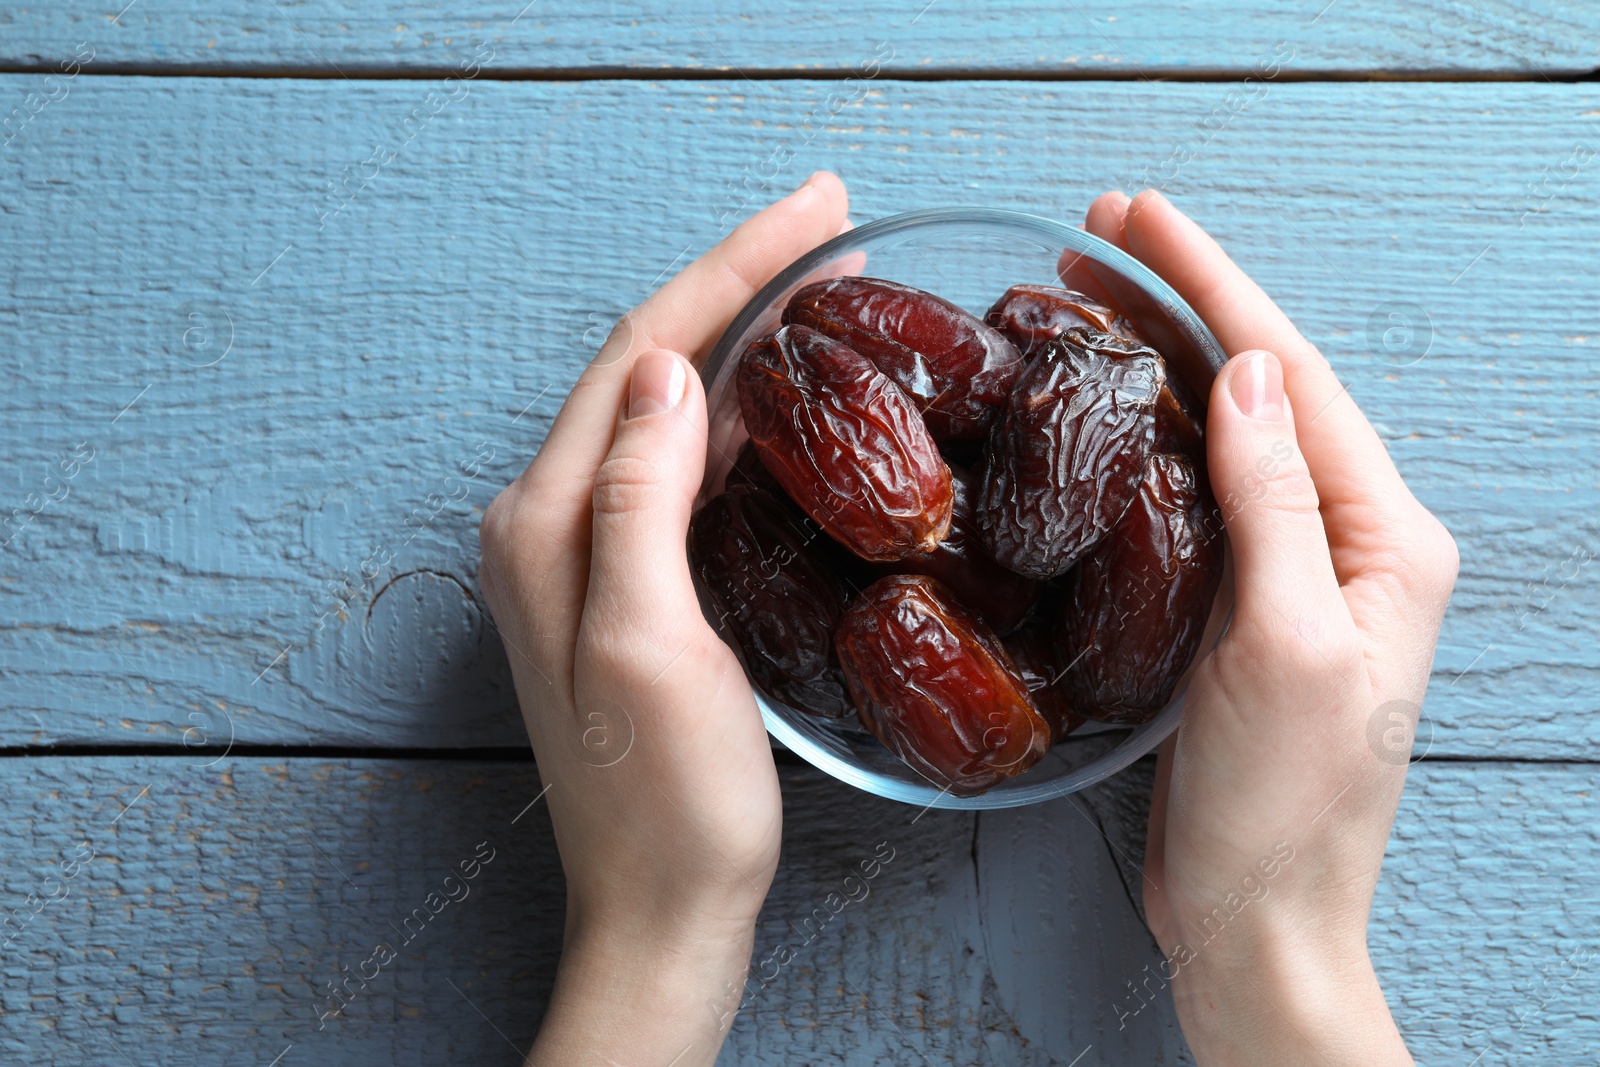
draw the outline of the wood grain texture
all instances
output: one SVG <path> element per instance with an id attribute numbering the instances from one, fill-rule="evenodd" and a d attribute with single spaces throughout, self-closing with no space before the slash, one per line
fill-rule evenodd
<path id="1" fill-rule="evenodd" d="M 206 768 L 183 758 L 12 759 L 0 763 L 0 810 L 7 811 L 3 868 L 9 938 L 0 972 L 0 1045 L 8 1062 L 60 1065 L 154 1062 L 177 1066 L 264 1065 L 292 1044 L 283 1064 L 396 1065 L 453 1062 L 514 1065 L 535 1031 L 559 948 L 562 882 L 543 803 L 517 817 L 539 790 L 532 765 L 470 762 L 224 759 Z M 754 964 L 785 943 L 795 956 L 763 989 L 754 982 L 721 1062 L 739 1064 L 939 1063 L 1062 1066 L 1093 1045 L 1085 1063 L 1188 1064 L 1167 996 L 1133 1013 L 1125 986 L 1158 958 L 1109 858 L 1114 848 L 1084 811 L 1122 809 L 1148 782 L 1148 764 L 1084 796 L 1022 811 L 981 815 L 912 809 L 847 791 L 809 768 L 782 767 L 788 828 L 779 875 L 760 922 Z M 1594 766 L 1423 764 L 1414 767 L 1372 916 L 1372 950 L 1396 1015 L 1419 1062 L 1521 1063 L 1582 1064 L 1600 1041 L 1592 961 L 1596 945 L 1597 770 Z M 390 940 L 398 956 L 318 1030 L 326 987 Z M 813 910 L 884 843 L 893 854 L 857 900 L 819 926 Z M 495 856 L 425 923 L 405 921 L 485 841 Z M 87 853 L 94 855 L 64 879 L 61 862 Z M 1140 859 L 1142 836 L 1114 844 Z M 33 914 L 27 895 L 58 897 Z"/>
<path id="2" fill-rule="evenodd" d="M 524 744 L 501 654 L 475 585 L 480 510 L 533 453 L 580 365 L 618 315 L 761 203 L 823 166 L 847 177 L 857 219 L 939 204 L 983 201 L 1073 219 L 1098 191 L 1158 174 L 1178 143 L 1195 153 L 1163 185 L 1232 249 L 1332 359 L 1422 500 L 1456 533 L 1464 560 L 1428 703 L 1434 754 L 1590 758 L 1600 737 L 1596 511 L 1597 397 L 1594 167 L 1571 163 L 1575 147 L 1595 142 L 1600 93 L 1589 86 L 1277 85 L 1215 133 L 1196 132 L 1225 94 L 1214 85 L 882 84 L 827 119 L 828 84 L 474 83 L 405 142 L 395 131 L 429 91 L 418 84 L 79 77 L 0 153 L 0 354 L 8 387 L 0 398 L 0 512 L 18 525 L 0 556 L 0 739 L 5 743 L 179 744 L 192 724 L 256 743 L 453 746 Z M 383 142 L 395 157 L 330 201 L 326 190 Z M 1417 320 L 1411 349 L 1384 349 L 1391 301 Z M 59 474 L 81 442 L 95 451 L 70 480 Z M 775 178 L 763 164 L 781 146 L 795 157 Z M 29 77 L 5 77 L 0 92 L 25 92 Z"/>
<path id="3" fill-rule="evenodd" d="M 1313 72 L 1587 73 L 1600 64 L 1600 13 L 1579 0 L 1384 3 L 1378 0 L 1295 3 L 1278 0 L 1225 0 L 1205 4 L 1152 0 L 1129 4 L 1059 4 L 1044 0 L 869 2 L 825 6 L 790 0 L 753 6 L 725 0 L 681 0 L 660 6 L 510 1 L 448 5 L 397 0 L 351 5 L 329 0 L 134 3 L 125 12 L 84 2 L 8 3 L 0 7 L 0 63 L 50 66 L 87 42 L 106 67 L 208 70 L 292 70 L 325 75 L 451 69 L 489 43 L 495 69 L 606 71 L 669 68 L 727 71 L 848 69 L 873 56 L 878 41 L 894 51 L 889 71 L 917 73 L 933 70 L 1064 72 L 1128 76 L 1214 71 L 1245 72 L 1286 42 L 1296 49 L 1295 66 Z"/>

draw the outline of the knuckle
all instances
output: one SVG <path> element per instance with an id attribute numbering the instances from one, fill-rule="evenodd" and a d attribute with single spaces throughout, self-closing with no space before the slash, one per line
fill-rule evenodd
<path id="1" fill-rule="evenodd" d="M 502 601 L 506 582 L 518 571 L 514 563 L 517 553 L 517 532 L 520 525 L 516 518 L 521 509 L 521 494 L 513 484 L 502 490 L 484 512 L 479 529 L 481 563 L 480 570 L 480 583 L 493 611 L 493 605 Z"/>
<path id="2" fill-rule="evenodd" d="M 479 525 L 480 549 L 486 557 L 502 559 L 521 554 L 531 545 L 540 541 L 547 523 L 541 522 L 539 517 L 546 509 L 541 502 L 541 494 L 520 479 L 501 490 L 486 509 Z"/>
<path id="3" fill-rule="evenodd" d="M 1247 468 L 1239 479 L 1236 489 L 1226 496 L 1226 512 L 1235 515 L 1259 507 L 1293 516 L 1319 514 L 1320 499 L 1308 469 L 1298 457 L 1292 457 L 1292 461 L 1278 461 L 1268 454 Z"/>
<path id="4" fill-rule="evenodd" d="M 480 580 L 491 599 L 500 600 L 499 593 L 516 589 L 529 593 L 537 590 L 546 576 L 536 562 L 547 558 L 568 534 L 561 518 L 552 518 L 546 500 L 519 480 L 504 488 L 486 508 L 479 525 L 479 538 L 481 565 Z"/>
<path id="5" fill-rule="evenodd" d="M 596 516 L 611 515 L 623 516 L 647 511 L 653 506 L 659 494 L 659 478 L 654 464 L 644 457 L 628 455 L 610 456 L 601 465 L 595 476 L 592 505 Z"/>
<path id="6" fill-rule="evenodd" d="M 501 490 L 486 509 L 481 520 L 479 530 L 480 550 L 486 565 L 496 569 L 512 550 L 517 523 L 514 517 L 519 508 L 520 495 L 514 485 Z"/>
<path id="7" fill-rule="evenodd" d="M 634 335 L 634 311 L 629 311 L 622 314 L 608 332 L 603 346 L 612 348 L 621 347 L 625 349 L 631 346 Z"/>
<path id="8" fill-rule="evenodd" d="M 623 314 L 610 329 L 590 364 L 591 368 L 608 367 L 624 360 L 634 352 L 638 341 L 635 328 L 635 318 L 638 308 Z M 580 384 L 592 385 L 595 379 L 590 375 L 586 383 L 584 377 L 580 377 Z"/>
<path id="9" fill-rule="evenodd" d="M 1454 586 L 1459 570 L 1459 551 L 1453 537 L 1438 519 L 1419 505 L 1413 521 L 1401 523 L 1380 552 L 1374 570 L 1385 577 L 1396 595 L 1407 600 L 1440 603 L 1447 600 Z"/>
<path id="10" fill-rule="evenodd" d="M 1426 547 L 1426 565 L 1435 590 L 1446 594 L 1452 589 L 1459 573 L 1460 559 L 1459 549 L 1453 536 L 1445 526 L 1429 512 L 1425 512 L 1424 533 Z"/>
<path id="11" fill-rule="evenodd" d="M 1320 499 L 1308 470 L 1300 463 L 1276 472 L 1267 483 L 1266 501 L 1275 509 L 1290 514 L 1302 515 L 1319 513 Z"/>

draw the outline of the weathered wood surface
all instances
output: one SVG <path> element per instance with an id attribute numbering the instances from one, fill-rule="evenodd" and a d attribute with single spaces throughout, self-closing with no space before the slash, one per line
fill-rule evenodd
<path id="1" fill-rule="evenodd" d="M 475 523 L 492 494 L 536 448 L 566 387 L 611 320 L 764 200 L 825 165 L 851 182 L 857 219 L 933 204 L 982 201 L 1073 219 L 1102 188 L 1159 183 L 1213 229 L 1331 355 L 1421 496 L 1456 532 L 1465 560 L 1428 703 L 1433 756 L 1593 760 L 1600 675 L 1594 332 L 1596 86 L 1541 81 L 1600 67 L 1600 10 L 1582 3 L 1139 3 L 1108 12 L 1069 4 L 729 4 L 480 6 L 119 2 L 0 5 L 0 68 L 42 73 L 0 77 L 0 519 L 0 746 L 159 745 L 178 756 L 0 759 L 7 928 L 0 990 L 2 1058 L 29 1063 L 313 1064 L 514 1063 L 533 1035 L 560 945 L 561 872 L 530 762 L 217 757 L 226 743 L 524 747 L 496 638 L 478 612 Z M 758 931 L 757 958 L 787 942 L 798 954 L 739 1018 L 724 1063 L 1188 1063 L 1168 1002 L 1131 1012 L 1125 984 L 1158 958 L 1137 910 L 1149 762 L 1074 799 L 981 817 L 892 806 L 785 765 L 786 854 Z M 1600 1044 L 1594 989 L 1597 765 L 1427 761 L 1413 769 L 1373 913 L 1372 950 L 1418 1062 L 1584 1064 Z M 316 1029 L 325 983 L 361 962 L 482 840 L 496 856 L 341 1016 Z M 880 841 L 896 850 L 868 895 L 810 937 L 812 911 Z M 1526 78 L 1526 84 L 1286 84 L 1370 73 Z M 95 77 L 177 71 L 306 75 L 319 81 Z M 1128 83 L 904 82 L 910 76 L 1134 79 Z M 1274 64 L 1282 74 L 1241 85 L 1157 85 L 1139 78 L 1245 76 Z M 437 78 L 477 56 L 483 72 L 463 82 L 347 81 L 339 75 Z M 521 75 L 650 77 L 661 80 L 501 83 Z M 1416 336 L 1384 332 L 1389 310 L 1411 316 Z M 62 877 L 85 840 L 96 857 Z"/>
<path id="2" fill-rule="evenodd" d="M 1305 72 L 1588 73 L 1600 64 L 1600 12 L 1581 0 L 1428 2 L 1220 0 L 1205 3 L 1159 0 L 1114 5 L 1015 0 L 997 5 L 971 0 L 880 0 L 835 5 L 786 0 L 754 7 L 729 0 L 683 0 L 657 5 L 576 4 L 520 0 L 443 5 L 406 0 L 351 4 L 330 0 L 286 0 L 270 3 L 136 0 L 118 15 L 122 2 L 8 2 L 0 7 L 0 64 L 49 67 L 87 42 L 106 69 L 293 71 L 324 76 L 453 68 L 489 45 L 494 69 L 506 73 L 575 70 L 593 73 L 664 68 L 737 72 L 851 68 L 892 53 L 890 71 L 1061 72 L 1134 77 L 1216 71 L 1245 72 L 1286 44 L 1295 48 L 1293 66 Z"/>
<path id="3" fill-rule="evenodd" d="M 188 757 L 6 760 L 0 767 L 8 935 L 0 981 L 0 1042 L 9 1061 L 56 1065 L 159 1062 L 176 1066 L 266 1064 L 288 1047 L 283 1065 L 514 1064 L 536 1029 L 559 947 L 562 882 L 548 824 L 532 764 L 420 761 L 216 758 L 199 751 Z M 731 1064 L 857 1063 L 1066 1064 L 1093 1046 L 1081 1063 L 1189 1063 L 1168 1004 L 1135 1009 L 1124 986 L 1158 958 L 1111 857 L 1142 860 L 1142 835 L 1119 828 L 1150 780 L 1148 762 L 1076 799 L 986 815 L 913 809 L 849 792 L 807 767 L 782 767 L 788 830 L 780 873 L 759 925 L 755 965 L 786 943 L 795 956 L 763 989 L 754 980 L 722 1061 Z M 1597 767 L 1422 763 L 1414 767 L 1374 910 L 1372 949 L 1398 1019 L 1420 1063 L 1526 1063 L 1577 1064 L 1600 1043 L 1591 958 L 1596 946 Z M 399 950 L 339 1016 L 323 1020 L 327 984 L 358 968 L 381 941 Z M 841 889 L 845 877 L 886 842 L 893 856 L 863 888 Z M 494 853 L 473 879 L 444 882 L 483 843 Z M 458 897 L 425 923 L 403 920 L 445 888 Z M 812 914 L 831 891 L 856 898 L 820 926 Z M 94 855 L 67 878 L 61 864 L 89 853 Z M 27 895 L 58 897 L 33 914 Z"/>
<path id="4" fill-rule="evenodd" d="M 1167 176 L 1175 144 L 1196 152 L 1161 184 L 1221 237 L 1331 357 L 1421 497 L 1457 535 L 1464 560 L 1428 703 L 1434 755 L 1589 759 L 1600 736 L 1595 455 L 1599 453 L 1593 244 L 1600 218 L 1592 160 L 1600 90 L 1587 85 L 1274 85 L 1215 132 L 1197 126 L 1234 90 L 1215 85 L 964 83 L 870 85 L 833 119 L 824 102 L 837 83 L 457 83 L 458 97 L 405 141 L 397 126 L 434 88 L 414 83 L 78 77 L 0 152 L 0 355 L 8 387 L 0 398 L 0 514 L 15 526 L 0 554 L 0 744 L 180 744 L 191 726 L 255 743 L 518 747 L 525 744 L 497 643 L 478 609 L 476 527 L 481 509 L 535 450 L 571 379 L 612 320 L 758 204 L 826 165 L 848 178 L 857 219 L 936 204 L 983 201 L 1073 219 L 1099 190 Z M 1399 302 L 1419 325 L 1409 350 L 1384 349 L 1384 305 Z M 0 96 L 28 93 L 36 77 L 5 76 Z M 795 157 L 774 179 L 764 163 L 780 145 Z M 345 173 L 359 173 L 336 200 L 326 190 Z M 394 159 L 360 170 L 380 142 Z"/>

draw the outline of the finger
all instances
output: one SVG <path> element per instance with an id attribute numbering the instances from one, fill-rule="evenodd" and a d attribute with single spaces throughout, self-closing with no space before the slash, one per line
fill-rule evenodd
<path id="1" fill-rule="evenodd" d="M 1206 233 L 1155 190 L 1146 190 L 1133 199 L 1126 211 L 1124 227 L 1130 250 L 1175 288 L 1210 327 L 1228 353 L 1261 348 L 1276 353 L 1283 362 L 1286 392 L 1301 418 L 1296 430 L 1326 511 L 1332 511 L 1330 525 L 1379 515 L 1392 515 L 1414 503 L 1380 439 L 1339 382 L 1330 365 L 1265 294 Z"/>
<path id="2" fill-rule="evenodd" d="M 660 347 L 687 354 L 699 360 L 725 329 L 735 314 L 783 267 L 848 227 L 848 195 L 840 178 L 823 170 L 809 178 L 793 193 L 757 214 L 656 292 L 634 314 L 635 346 Z"/>
<path id="3" fill-rule="evenodd" d="M 1091 204 L 1086 214 L 1084 230 L 1116 246 L 1125 252 L 1130 251 L 1125 231 L 1124 224 L 1130 198 L 1124 193 L 1115 190 L 1103 194 Z"/>
<path id="4" fill-rule="evenodd" d="M 819 171 L 794 193 L 756 214 L 624 318 L 573 387 L 536 458 L 523 478 L 536 478 L 540 470 L 555 468 L 558 486 L 584 489 L 610 443 L 607 434 L 616 415 L 635 355 L 655 347 L 692 355 L 711 344 L 754 293 L 791 261 L 838 233 L 846 217 L 847 199 L 842 183 L 833 175 Z M 587 491 L 578 494 L 586 504 Z"/>
<path id="5" fill-rule="evenodd" d="M 1326 360 L 1300 334 L 1270 299 L 1233 263 L 1214 240 L 1155 191 L 1145 191 L 1130 203 L 1123 225 L 1134 253 L 1170 282 L 1211 327 L 1229 352 L 1266 347 L 1283 359 L 1286 396 L 1299 417 L 1295 429 L 1319 498 L 1332 562 L 1357 623 L 1375 635 L 1404 631 L 1417 618 L 1434 618 L 1443 611 L 1456 575 L 1456 549 L 1449 534 L 1409 491 L 1373 428 L 1340 384 Z"/>
<path id="6" fill-rule="evenodd" d="M 1062 253 L 1057 262 L 1057 275 L 1063 286 L 1115 307 L 1117 303 L 1104 284 L 1096 275 L 1096 271 L 1104 269 L 1093 259 L 1077 251 L 1067 250 Z M 1083 229 L 1092 235 L 1107 241 L 1123 251 L 1128 251 L 1121 220 L 1129 199 L 1121 192 L 1114 191 L 1101 195 L 1089 208 Z"/>
<path id="7" fill-rule="evenodd" d="M 1326 629 L 1325 619 L 1347 616 L 1332 566 L 1319 508 L 1317 490 L 1296 439 L 1294 413 L 1284 394 L 1281 364 L 1272 353 L 1259 350 L 1240 354 L 1224 368 L 1212 393 L 1207 426 L 1208 470 L 1232 546 L 1237 580 L 1236 625 L 1270 631 Z"/>
<path id="8" fill-rule="evenodd" d="M 537 657 L 558 680 L 570 676 L 570 657 L 587 577 L 593 479 L 607 452 L 636 355 L 653 347 L 688 353 L 716 336 L 759 286 L 800 255 L 838 233 L 846 218 L 847 200 L 842 184 L 831 174 L 819 173 L 788 197 L 756 214 L 624 319 L 574 385 L 539 452 L 508 493 L 515 505 L 505 510 L 519 526 L 533 602 L 545 629 L 533 640 Z M 699 445 L 702 456 L 707 444 L 703 432 Z"/>
<path id="9" fill-rule="evenodd" d="M 625 408 L 608 451 L 595 476 L 592 495 L 592 548 L 583 618 L 585 632 L 600 626 L 604 636 L 592 645 L 618 641 L 631 650 L 673 656 L 674 649 L 660 647 L 681 636 L 685 624 L 701 620 L 686 558 L 685 543 L 692 505 L 703 476 L 705 463 L 705 401 L 699 380 L 686 356 L 654 349 L 635 362 Z"/>

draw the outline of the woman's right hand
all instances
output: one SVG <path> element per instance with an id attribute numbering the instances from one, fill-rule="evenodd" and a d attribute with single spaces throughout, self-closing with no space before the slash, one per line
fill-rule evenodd
<path id="1" fill-rule="evenodd" d="M 1369 911 L 1406 772 L 1409 746 L 1431 670 L 1435 642 L 1458 568 L 1451 536 L 1407 489 L 1378 436 L 1318 351 L 1207 234 L 1153 189 L 1133 198 L 1109 192 L 1092 204 L 1085 228 L 1134 255 L 1161 276 L 1201 315 L 1231 357 L 1212 388 L 1207 427 L 1207 468 L 1230 538 L 1236 603 L 1229 630 L 1193 673 L 1179 732 L 1163 746 L 1152 800 L 1145 877 L 1146 916 L 1163 950 L 1183 1032 L 1201 1064 L 1405 1064 L 1411 1062 L 1376 980 L 1365 943 Z"/>
<path id="2" fill-rule="evenodd" d="M 779 857 L 782 813 L 778 778 L 763 723 L 739 659 L 701 614 L 684 549 L 692 504 L 702 483 L 707 446 L 707 409 L 697 365 L 742 306 L 780 270 L 847 226 L 847 193 L 837 176 L 820 171 L 789 196 L 753 216 L 626 316 L 576 382 L 530 466 L 491 504 L 481 524 L 483 590 L 509 657 L 567 881 L 567 919 L 561 963 L 530 1064 L 669 1063 L 685 1067 L 714 1062 L 743 995 L 757 918 Z"/>

